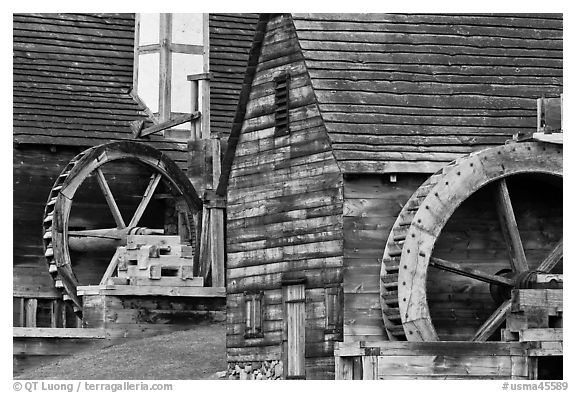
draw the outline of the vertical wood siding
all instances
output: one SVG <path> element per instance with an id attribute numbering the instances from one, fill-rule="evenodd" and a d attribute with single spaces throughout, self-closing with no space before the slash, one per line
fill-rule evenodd
<path id="1" fill-rule="evenodd" d="M 255 360 L 280 359 L 283 328 L 281 280 L 284 273 L 297 272 L 306 278 L 306 352 L 307 378 L 331 375 L 330 367 L 313 370 L 314 364 L 328 358 L 333 365 L 333 342 L 337 335 L 325 333 L 325 286 L 342 282 L 342 179 L 323 126 L 307 72 L 297 44 L 291 20 L 283 16 L 276 16 L 269 21 L 252 86 L 228 184 L 227 258 L 227 344 L 229 361 L 236 359 Z M 274 138 L 274 77 L 287 70 L 292 74 L 292 82 L 290 88 L 290 135 Z M 243 291 L 263 290 L 263 338 L 244 339 L 244 316 L 241 308 Z"/>

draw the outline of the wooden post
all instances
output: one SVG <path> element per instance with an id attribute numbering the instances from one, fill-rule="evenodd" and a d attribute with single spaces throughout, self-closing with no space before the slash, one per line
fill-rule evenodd
<path id="1" fill-rule="evenodd" d="M 171 113 L 171 78 L 172 68 L 170 52 L 170 48 L 172 32 L 172 15 L 168 13 L 160 13 L 160 64 L 159 87 L 159 111 L 160 123 L 164 122 L 170 119 Z"/>
<path id="2" fill-rule="evenodd" d="M 210 88 L 209 81 L 210 77 L 209 74 L 210 70 L 209 67 L 210 61 L 209 50 L 210 46 L 209 35 L 209 17 L 208 13 L 204 13 L 202 18 L 203 38 L 203 73 L 208 76 L 201 81 L 202 109 L 201 108 L 202 116 L 201 120 L 202 124 L 202 138 L 208 139 L 211 137 L 210 122 Z"/>
<path id="3" fill-rule="evenodd" d="M 66 306 L 63 303 L 60 299 L 54 299 L 51 303 L 51 327 L 54 328 L 59 328 L 64 327 L 63 316 L 64 315 L 65 317 L 65 312 L 63 315 L 62 308 Z"/>
<path id="4" fill-rule="evenodd" d="M 363 362 L 363 366 L 362 371 L 363 371 L 362 380 L 376 380 L 377 378 L 378 356 L 363 356 L 362 358 Z"/>
<path id="5" fill-rule="evenodd" d="M 34 298 L 29 298 L 31 299 L 26 299 L 25 304 L 25 326 L 28 327 L 36 327 L 36 323 L 37 307 L 38 301 Z"/>
<path id="6" fill-rule="evenodd" d="M 199 105 L 198 106 L 199 98 L 199 80 L 191 80 L 191 113 L 197 112 Z M 201 139 L 201 131 L 199 121 L 198 119 L 193 119 L 191 123 L 192 130 L 191 131 L 191 140 L 197 141 Z"/>
<path id="7" fill-rule="evenodd" d="M 353 380 L 353 357 L 349 357 L 335 356 L 335 380 Z"/>
<path id="8" fill-rule="evenodd" d="M 210 255 L 212 275 L 212 286 L 221 287 L 225 287 L 224 244 L 224 208 L 212 206 L 210 210 Z M 213 165 L 212 166 L 212 183 L 213 190 L 217 188 L 221 173 L 220 150 L 220 142 L 219 138 L 213 138 L 211 141 Z"/>
<path id="9" fill-rule="evenodd" d="M 211 268 L 209 253 L 209 246 L 210 214 L 211 210 L 204 206 L 202 211 L 201 226 L 201 232 L 199 252 L 199 257 L 200 273 L 206 282 Z"/>
<path id="10" fill-rule="evenodd" d="M 18 307 L 17 319 L 15 323 L 17 327 L 25 327 L 25 299 L 23 298 L 14 298 L 17 299 L 17 303 L 14 307 Z"/>

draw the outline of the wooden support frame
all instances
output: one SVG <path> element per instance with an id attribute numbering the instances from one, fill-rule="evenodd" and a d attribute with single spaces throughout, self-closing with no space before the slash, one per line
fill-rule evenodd
<path id="1" fill-rule="evenodd" d="M 209 17 L 207 13 L 202 13 L 202 44 L 184 44 L 173 41 L 173 13 L 159 13 L 159 43 L 140 45 L 141 17 L 136 13 L 134 57 L 133 87 L 131 93 L 133 97 L 138 97 L 139 56 L 143 54 L 158 54 L 159 60 L 158 115 L 153 114 L 139 98 L 138 101 L 152 121 L 158 126 L 142 131 L 143 122 L 137 121 L 131 125 L 133 133 L 136 138 L 164 131 L 175 126 L 191 121 L 194 129 L 195 120 L 199 118 L 193 114 L 197 112 L 204 113 L 201 119 L 202 127 L 209 132 L 210 115 L 209 110 L 210 103 L 209 94 L 209 84 L 207 80 L 196 81 L 196 87 L 202 97 L 202 108 L 192 109 L 192 117 L 188 119 L 187 114 L 174 114 L 176 122 L 172 123 L 173 114 L 172 109 L 172 66 L 174 53 L 202 56 L 202 66 L 201 73 L 207 75 L 209 71 L 209 43 Z M 194 97 L 191 102 L 198 102 Z"/>
<path id="2" fill-rule="evenodd" d="M 536 378 L 532 369 L 537 359 L 530 356 L 530 343 L 512 342 L 450 342 L 442 341 L 434 342 L 378 341 L 372 342 L 357 341 L 345 343 L 335 343 L 335 379 L 340 380 L 361 379 L 365 380 L 388 379 L 519 379 L 524 380 Z"/>

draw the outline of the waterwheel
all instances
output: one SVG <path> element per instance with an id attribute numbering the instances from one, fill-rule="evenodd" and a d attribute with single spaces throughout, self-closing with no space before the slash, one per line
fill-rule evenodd
<path id="1" fill-rule="evenodd" d="M 105 249 L 114 251 L 117 247 L 126 243 L 127 234 L 163 234 L 163 229 L 150 229 L 139 226 L 141 220 L 159 186 L 163 187 L 163 193 L 192 221 L 193 215 L 202 209 L 202 203 L 190 181 L 174 162 L 158 150 L 143 144 L 132 142 L 113 142 L 88 149 L 75 156 L 61 173 L 52 187 L 44 213 L 43 226 L 44 249 L 49 271 L 55 282 L 56 287 L 62 289 L 64 300 L 71 302 L 76 313 L 81 316 L 82 305 L 75 292 L 79 282 L 74 270 L 75 262 L 71 255 L 71 251 L 88 252 Z M 94 188 L 99 188 L 109 212 L 89 213 L 93 216 L 106 216 L 113 220 L 113 227 L 105 228 L 70 228 L 71 212 L 75 204 L 75 196 L 79 198 L 83 185 L 90 182 L 98 185 Z M 139 168 L 150 177 L 142 180 L 146 184 L 143 194 L 132 196 L 135 204 L 130 210 L 131 218 L 124 217 L 112 192 L 111 185 L 104 172 L 115 173 L 124 165 L 131 165 Z M 186 236 L 193 237 L 194 231 L 190 223 Z M 116 188 L 120 192 L 125 190 Z"/>
<path id="2" fill-rule="evenodd" d="M 380 288 L 382 312 L 386 330 L 391 340 L 426 341 L 495 340 L 511 306 L 510 289 L 523 287 L 535 272 L 562 273 L 562 145 L 533 142 L 509 144 L 476 152 L 456 160 L 433 175 L 414 192 L 399 214 L 387 241 L 381 267 Z"/>

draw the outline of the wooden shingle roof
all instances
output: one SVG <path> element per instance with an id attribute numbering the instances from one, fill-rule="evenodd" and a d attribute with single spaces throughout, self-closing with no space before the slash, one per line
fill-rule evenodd
<path id="1" fill-rule="evenodd" d="M 213 77 L 210 83 L 210 110 L 211 132 L 219 134 L 224 138 L 228 137 L 233 121 L 246 69 L 250 49 L 259 15 L 255 14 L 209 14 L 210 48 L 210 71 Z"/>
<path id="2" fill-rule="evenodd" d="M 345 173 L 408 172 L 432 172 L 459 156 L 484 147 L 501 144 L 518 132 L 533 132 L 536 125 L 536 99 L 542 96 L 558 96 L 562 91 L 562 15 L 553 14 L 477 15 L 355 14 L 293 14 L 292 19 L 322 115 L 340 166 Z"/>
<path id="3" fill-rule="evenodd" d="M 58 145 L 91 146 L 115 140 L 133 140 L 129 122 L 136 120 L 145 120 L 149 117 L 143 112 L 145 108 L 130 95 L 133 77 L 134 35 L 134 14 L 14 14 L 13 19 L 13 136 L 15 143 Z M 186 146 L 155 135 L 145 142 L 167 153 L 184 167 L 186 163 Z"/>

